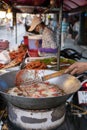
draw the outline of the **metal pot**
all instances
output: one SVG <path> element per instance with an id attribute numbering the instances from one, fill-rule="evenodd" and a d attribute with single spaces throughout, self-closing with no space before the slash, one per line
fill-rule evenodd
<path id="1" fill-rule="evenodd" d="M 38 98 L 32 98 L 20 96 L 14 96 L 6 93 L 7 90 L 14 87 L 15 85 L 16 75 L 18 71 L 11 71 L 13 72 L 9 72 L 4 74 L 0 76 L 0 94 L 5 98 L 7 102 L 9 102 L 14 105 L 20 108 L 29 109 L 34 109 L 32 110 L 39 109 L 47 109 L 56 107 L 66 102 L 67 99 L 78 90 L 79 90 L 79 89 L 81 85 L 80 86 L 80 81 L 75 77 L 68 74 L 65 74 L 61 76 L 53 78 L 49 80 L 48 79 L 49 83 L 55 84 L 59 84 L 57 85 L 62 89 L 63 89 L 66 94 L 63 96 L 54 97 Z M 38 76 L 42 76 L 48 74 L 54 73 L 56 71 L 48 70 L 38 70 Z M 29 73 L 33 72 L 31 73 L 35 74 L 35 70 L 29 70 L 28 73 Z"/>

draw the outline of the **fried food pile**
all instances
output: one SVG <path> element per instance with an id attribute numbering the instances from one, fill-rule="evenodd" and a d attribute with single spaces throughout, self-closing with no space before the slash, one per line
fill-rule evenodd
<path id="1" fill-rule="evenodd" d="M 17 50 L 12 50 L 14 51 L 9 52 L 9 55 L 11 59 L 12 60 L 18 57 L 22 58 L 25 54 L 27 49 L 28 48 L 24 45 L 22 44 L 20 45 L 19 45 Z"/>
<path id="2" fill-rule="evenodd" d="M 20 47 L 19 45 L 17 50 L 10 51 L 12 52 L 9 51 L 9 55 L 11 60 L 10 63 L 6 64 L 1 64 L 0 62 L 0 69 L 1 69 L 5 68 L 4 69 L 8 68 L 13 67 L 21 63 L 23 59 L 26 54 L 27 49 L 25 45 L 21 44 Z"/>
<path id="3" fill-rule="evenodd" d="M 39 61 L 32 61 L 26 64 L 24 68 L 27 69 L 46 69 L 47 67 L 47 66 L 43 61 L 42 63 L 39 59 Z"/>

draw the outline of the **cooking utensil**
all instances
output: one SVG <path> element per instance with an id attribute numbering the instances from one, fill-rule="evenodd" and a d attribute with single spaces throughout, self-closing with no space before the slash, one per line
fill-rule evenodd
<path id="1" fill-rule="evenodd" d="M 42 77 L 42 79 L 43 81 L 48 80 L 55 77 L 63 75 L 65 71 L 65 69 L 63 70 L 57 71 L 51 74 L 46 75 Z"/>
<path id="2" fill-rule="evenodd" d="M 52 84 L 57 84 L 66 94 L 62 96 L 53 97 L 39 98 L 32 98 L 20 96 L 14 96 L 6 93 L 7 90 L 14 87 L 15 86 L 16 74 L 19 72 L 17 71 L 11 71 L 13 72 L 9 72 L 4 74 L 0 76 L 0 93 L 7 102 L 9 102 L 14 105 L 20 108 L 27 109 L 31 109 L 35 110 L 42 109 L 47 109 L 57 107 L 57 106 L 65 103 L 68 98 L 78 90 L 80 89 L 81 85 L 80 86 L 80 81 L 75 77 L 68 74 L 65 74 L 61 76 L 57 77 L 47 80 L 47 82 L 51 83 Z M 55 72 L 57 71 L 49 70 L 38 70 L 38 76 L 41 77 Z M 35 76 L 35 70 L 29 70 L 25 76 L 25 78 L 31 76 L 31 77 Z"/>
<path id="3" fill-rule="evenodd" d="M 40 82 L 43 82 L 52 78 L 63 75 L 65 71 L 65 69 L 63 70 L 57 71 L 51 74 L 46 75 L 39 78 L 37 74 L 38 73 L 36 69 L 36 72 L 35 77 L 31 78 L 31 77 L 30 75 L 27 79 L 26 75 L 28 72 L 28 70 L 26 69 L 22 69 L 24 70 L 20 70 L 16 75 L 16 85 L 18 86 L 24 84 L 28 84 L 30 86 L 34 84 L 36 84 Z M 30 76 L 30 80 L 29 78 Z M 31 75 L 32 75 L 32 74 L 31 73 Z"/>

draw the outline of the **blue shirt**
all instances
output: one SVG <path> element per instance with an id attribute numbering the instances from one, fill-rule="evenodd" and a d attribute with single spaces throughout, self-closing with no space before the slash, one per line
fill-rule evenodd
<path id="1" fill-rule="evenodd" d="M 67 32 L 69 24 L 66 22 L 62 22 L 62 32 Z"/>

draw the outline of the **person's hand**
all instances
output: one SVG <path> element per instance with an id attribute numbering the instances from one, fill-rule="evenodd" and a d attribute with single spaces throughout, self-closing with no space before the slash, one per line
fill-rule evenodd
<path id="1" fill-rule="evenodd" d="M 86 71 L 87 71 L 87 62 L 77 62 L 73 64 L 69 67 L 67 68 L 69 69 L 66 69 L 65 73 L 68 73 L 72 75 L 76 74 L 80 74 Z"/>

